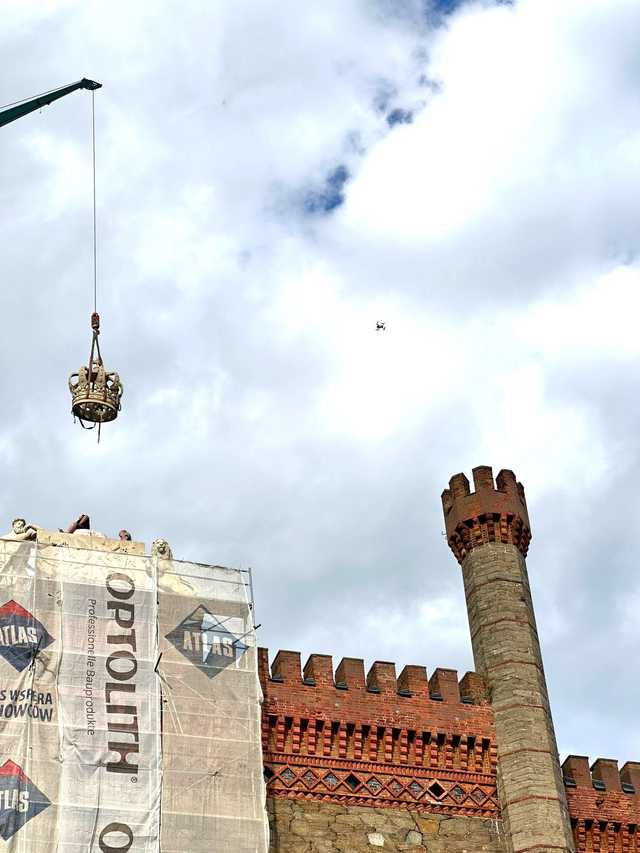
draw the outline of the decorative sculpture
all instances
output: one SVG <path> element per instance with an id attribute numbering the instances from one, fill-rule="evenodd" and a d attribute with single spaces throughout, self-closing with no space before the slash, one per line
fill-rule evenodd
<path id="1" fill-rule="evenodd" d="M 5 534 L 2 538 L 15 540 L 18 541 L 31 541 L 36 540 L 38 527 L 33 524 L 27 524 L 24 518 L 15 518 L 12 522 L 12 529 L 10 533 Z"/>
<path id="2" fill-rule="evenodd" d="M 152 555 L 164 559 L 173 559 L 172 549 L 166 539 L 155 539 L 152 544 Z"/>
<path id="3" fill-rule="evenodd" d="M 83 366 L 69 378 L 69 387 L 72 397 L 72 414 L 77 417 L 83 427 L 90 429 L 97 425 L 116 419 L 121 408 L 121 400 L 123 392 L 123 385 L 117 372 L 108 372 L 103 364 L 98 339 L 100 331 L 100 319 L 98 314 L 94 312 L 91 317 L 92 343 L 88 367 Z M 89 427 L 85 427 L 85 422 L 93 425 Z"/>

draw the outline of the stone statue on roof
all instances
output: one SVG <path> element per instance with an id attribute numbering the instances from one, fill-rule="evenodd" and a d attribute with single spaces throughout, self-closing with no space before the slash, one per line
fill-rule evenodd
<path id="1" fill-rule="evenodd" d="M 31 541 L 36 540 L 39 527 L 35 524 L 27 523 L 24 518 L 17 517 L 12 522 L 12 529 L 9 533 L 4 534 L 2 538 L 9 539 L 16 541 Z"/>

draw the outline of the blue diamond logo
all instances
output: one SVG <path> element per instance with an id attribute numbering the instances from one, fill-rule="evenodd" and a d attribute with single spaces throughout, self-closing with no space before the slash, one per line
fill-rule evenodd
<path id="1" fill-rule="evenodd" d="M 54 640 L 39 620 L 15 601 L 11 600 L 0 607 L 0 655 L 20 673 L 28 667 L 37 652 L 49 646 Z"/>
<path id="2" fill-rule="evenodd" d="M 225 668 L 236 663 L 248 647 L 224 626 L 229 618 L 216 616 L 201 604 L 171 632 L 165 636 L 184 656 L 208 677 L 212 678 Z"/>
<path id="3" fill-rule="evenodd" d="M 17 764 L 9 760 L 0 767 L 0 835 L 6 842 L 22 829 L 24 825 L 51 805 L 50 800 L 31 781 Z"/>

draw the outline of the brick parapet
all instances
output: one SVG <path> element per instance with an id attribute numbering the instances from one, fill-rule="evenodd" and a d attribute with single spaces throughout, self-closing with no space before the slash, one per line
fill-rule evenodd
<path id="1" fill-rule="evenodd" d="M 640 762 L 627 762 L 619 771 L 617 760 L 599 758 L 590 767 L 588 758 L 584 756 L 569 755 L 563 763 L 562 768 L 577 853 L 602 850 L 619 851 L 626 853 L 640 853 Z"/>
<path id="2" fill-rule="evenodd" d="M 429 678 L 423 666 L 406 666 L 396 679 L 393 663 L 377 661 L 366 674 L 362 659 L 344 657 L 335 670 L 329 655 L 311 655 L 303 670 L 299 652 L 279 651 L 270 667 L 267 649 L 259 649 L 259 673 L 264 694 L 263 745 L 269 796 L 354 806 L 422 811 L 435 814 L 498 818 L 501 812 L 496 797 L 497 755 L 493 706 L 488 704 L 485 682 L 477 673 L 467 673 L 459 682 L 455 670 L 438 668 Z M 569 756 L 562 765 L 573 835 L 577 852 L 605 850 L 640 853 L 640 763 L 627 762 L 619 771 L 615 760 L 598 759 L 590 766 L 586 756 Z M 510 756 L 506 753 L 500 759 L 507 768 Z M 531 754 L 531 768 L 536 766 L 536 754 Z M 532 786 L 528 794 L 540 795 Z"/>
<path id="3" fill-rule="evenodd" d="M 496 796 L 496 754 L 493 718 L 481 677 L 470 672 L 459 682 L 456 670 L 436 668 L 429 679 L 423 666 L 406 666 L 397 678 L 395 663 L 376 661 L 366 675 L 362 659 L 344 658 L 334 672 L 330 656 L 313 654 L 302 669 L 299 652 L 279 651 L 270 669 L 267 649 L 259 649 L 259 669 L 264 696 L 263 715 L 263 746 L 269 795 L 273 796 L 376 807 L 415 809 L 439 814 L 496 817 L 498 812 Z"/>
<path id="4" fill-rule="evenodd" d="M 532 537 L 524 489 L 511 470 L 501 469 L 494 484 L 492 469 L 488 466 L 479 466 L 473 469 L 473 476 L 475 491 L 471 492 L 469 481 L 462 472 L 450 478 L 449 487 L 442 492 L 442 501 L 448 544 L 460 564 L 473 549 L 490 542 L 496 542 L 515 545 L 525 557 Z"/>

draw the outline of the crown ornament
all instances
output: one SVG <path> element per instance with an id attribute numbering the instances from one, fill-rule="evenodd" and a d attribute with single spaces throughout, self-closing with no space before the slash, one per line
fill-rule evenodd
<path id="1" fill-rule="evenodd" d="M 102 423 L 110 422 L 116 419 L 121 409 L 121 400 L 123 393 L 123 385 L 117 372 L 110 372 L 105 368 L 100 351 L 98 336 L 100 332 L 100 319 L 98 314 L 94 312 L 91 317 L 92 343 L 88 366 L 81 366 L 78 371 L 69 377 L 69 387 L 72 397 L 72 412 L 74 419 L 78 419 L 83 428 L 92 429 L 97 425 L 99 430 Z"/>

